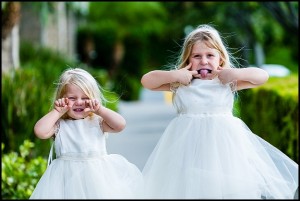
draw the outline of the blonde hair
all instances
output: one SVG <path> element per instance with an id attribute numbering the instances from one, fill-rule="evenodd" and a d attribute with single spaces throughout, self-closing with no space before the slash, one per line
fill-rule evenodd
<path id="1" fill-rule="evenodd" d="M 210 48 L 212 48 L 218 50 L 220 54 L 221 60 L 222 60 L 220 66 L 223 67 L 234 67 L 234 66 L 231 61 L 233 59 L 227 49 L 218 31 L 213 27 L 211 25 L 203 24 L 204 25 L 200 25 L 186 36 L 182 47 L 175 68 L 180 69 L 188 65 L 189 63 L 189 57 L 191 53 L 194 44 L 199 41 L 203 42 Z"/>
<path id="2" fill-rule="evenodd" d="M 80 68 L 69 68 L 64 71 L 61 75 L 58 81 L 54 96 L 53 105 L 54 108 L 54 101 L 58 99 L 63 98 L 66 92 L 66 85 L 68 84 L 75 85 L 81 89 L 89 98 L 90 99 L 98 99 L 100 103 L 100 104 L 104 104 L 106 100 L 103 95 L 102 93 L 102 89 L 100 85 L 92 75 L 85 70 L 84 70 Z M 67 118 L 67 117 L 66 113 L 62 118 Z"/>

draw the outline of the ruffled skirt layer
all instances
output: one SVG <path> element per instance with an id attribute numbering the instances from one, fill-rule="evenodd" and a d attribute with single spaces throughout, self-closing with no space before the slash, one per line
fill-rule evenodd
<path id="1" fill-rule="evenodd" d="M 63 156 L 52 161 L 38 183 L 30 199 L 130 199 L 141 198 L 143 195 L 143 177 L 139 169 L 120 155 L 114 154 L 105 155 L 101 156 L 93 157 Z"/>
<path id="2" fill-rule="evenodd" d="M 187 114 L 180 115 L 171 121 L 149 158 L 143 170 L 146 194 L 146 198 L 155 198 L 162 199 L 166 198 L 175 199 L 293 199 L 296 190 L 298 186 L 298 165 L 279 150 L 258 136 L 252 133 L 243 121 L 229 114 Z"/>

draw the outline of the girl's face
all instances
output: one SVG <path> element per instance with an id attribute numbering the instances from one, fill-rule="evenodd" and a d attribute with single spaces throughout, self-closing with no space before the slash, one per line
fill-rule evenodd
<path id="1" fill-rule="evenodd" d="M 86 107 L 86 100 L 89 100 L 89 98 L 78 86 L 70 84 L 67 84 L 66 89 L 66 93 L 64 97 L 68 98 L 69 104 L 70 105 L 72 106 L 68 112 L 67 113 L 68 116 L 74 119 L 80 119 L 84 118 L 88 116 L 89 112 L 85 112 L 84 110 Z"/>
<path id="2" fill-rule="evenodd" d="M 202 74 L 198 76 L 202 79 L 209 79 L 213 78 L 211 72 L 215 70 L 220 66 L 221 62 L 221 58 L 219 53 L 218 50 L 210 48 L 204 43 L 204 42 L 200 41 L 194 44 L 192 48 L 191 54 L 189 58 L 189 62 L 193 64 L 192 65 L 191 70 L 200 70 Z"/>

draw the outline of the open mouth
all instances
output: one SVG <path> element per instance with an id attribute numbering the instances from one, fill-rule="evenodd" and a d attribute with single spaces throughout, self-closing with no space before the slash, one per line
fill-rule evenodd
<path id="1" fill-rule="evenodd" d="M 210 69 L 200 69 L 196 71 L 199 72 L 197 73 L 202 75 L 200 76 L 204 78 L 208 75 L 207 74 L 212 72 L 212 70 Z"/>
<path id="2" fill-rule="evenodd" d="M 197 74 L 201 74 L 201 72 L 205 72 L 206 70 L 206 73 L 211 73 L 213 71 L 209 69 L 200 69 L 196 71 L 199 73 Z"/>
<path id="3" fill-rule="evenodd" d="M 81 112 L 85 110 L 81 108 L 77 108 L 77 109 L 72 110 L 76 112 Z"/>

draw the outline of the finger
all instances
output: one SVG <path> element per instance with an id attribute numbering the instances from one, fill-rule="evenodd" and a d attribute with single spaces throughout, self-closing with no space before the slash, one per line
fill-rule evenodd
<path id="1" fill-rule="evenodd" d="M 59 99 L 61 106 L 63 106 L 63 108 L 66 104 L 67 106 L 67 98 L 63 98 Z"/>
<path id="2" fill-rule="evenodd" d="M 84 112 L 90 112 L 92 110 L 88 107 L 87 106 L 84 110 Z"/>
<path id="3" fill-rule="evenodd" d="M 63 97 L 62 99 L 58 99 L 58 103 L 59 107 L 63 107 L 64 105 Z"/>
<path id="4" fill-rule="evenodd" d="M 67 103 L 68 108 L 72 108 L 74 104 L 75 103 L 73 103 L 69 101 L 68 100 L 68 105 Z"/>
<path id="5" fill-rule="evenodd" d="M 95 105 L 95 104 L 94 100 L 89 100 L 89 102 L 90 108 L 94 109 Z"/>
<path id="6" fill-rule="evenodd" d="M 95 106 L 95 101 L 93 100 L 89 100 L 89 102 L 90 108 L 94 110 Z"/>
<path id="7" fill-rule="evenodd" d="M 99 105 L 99 101 L 96 99 L 94 99 L 94 107 L 97 107 Z"/>
<path id="8" fill-rule="evenodd" d="M 85 107 L 91 107 L 91 105 L 90 100 L 85 100 Z"/>
<path id="9" fill-rule="evenodd" d="M 98 111 L 100 109 L 101 105 L 99 100 L 95 99 L 95 111 Z"/>
<path id="10" fill-rule="evenodd" d="M 213 70 L 212 73 L 213 74 L 217 75 L 223 70 L 221 69 L 215 69 L 217 70 Z"/>
<path id="11" fill-rule="evenodd" d="M 201 74 L 195 74 L 197 75 L 193 75 L 194 78 L 201 78 Z"/>
<path id="12" fill-rule="evenodd" d="M 70 105 L 64 105 L 63 108 L 65 111 L 69 110 L 71 107 L 68 106 Z"/>
<path id="13" fill-rule="evenodd" d="M 192 76 L 193 75 L 195 75 L 199 74 L 197 70 L 195 70 L 191 71 Z"/>
<path id="14" fill-rule="evenodd" d="M 190 69 L 192 67 L 192 63 L 190 63 L 185 67 L 183 68 L 187 69 Z"/>
<path id="15" fill-rule="evenodd" d="M 56 100 L 54 104 L 55 104 L 55 106 L 59 107 L 60 105 L 58 100 Z"/>

